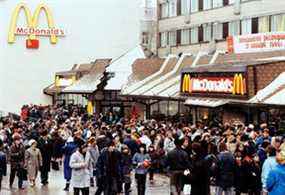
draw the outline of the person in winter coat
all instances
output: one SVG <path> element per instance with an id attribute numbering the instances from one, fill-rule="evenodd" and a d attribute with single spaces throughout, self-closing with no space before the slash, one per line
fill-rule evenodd
<path id="1" fill-rule="evenodd" d="M 53 150 L 53 144 L 50 138 L 49 138 L 47 130 L 44 130 L 41 132 L 41 136 L 38 141 L 38 148 L 40 149 L 42 157 L 43 162 L 41 168 L 40 167 L 41 177 L 41 182 L 43 185 L 47 185 L 48 183 L 48 174 L 50 171 L 52 154 Z"/>
<path id="2" fill-rule="evenodd" d="M 185 170 L 189 169 L 190 165 L 190 160 L 188 154 L 181 147 L 181 146 L 184 141 L 184 140 L 175 139 L 175 144 L 176 146 L 174 150 L 169 151 L 166 157 L 165 162 L 165 167 L 169 167 L 170 177 L 170 190 L 172 194 L 179 194 L 182 192 L 183 188 L 183 177 L 182 177 Z"/>
<path id="3" fill-rule="evenodd" d="M 151 165 L 149 169 L 149 179 L 151 184 L 155 183 L 154 182 L 154 174 L 158 167 L 159 160 L 160 156 L 159 155 L 155 149 L 154 145 L 150 145 L 148 149 L 148 152 L 150 156 L 151 160 Z"/>
<path id="4" fill-rule="evenodd" d="M 88 159 L 90 159 L 88 166 L 90 173 L 90 181 L 91 187 L 94 187 L 94 176 L 96 176 L 96 164 L 99 157 L 99 150 L 97 144 L 96 146 L 96 141 L 95 137 L 90 137 L 88 141 L 88 149 L 86 155 Z"/>
<path id="5" fill-rule="evenodd" d="M 37 142 L 34 140 L 30 140 L 29 143 L 30 148 L 26 150 L 25 155 L 25 167 L 27 170 L 29 180 L 32 187 L 36 186 L 35 185 L 35 181 L 39 170 L 42 165 L 42 157 L 40 151 L 37 147 Z"/>
<path id="6" fill-rule="evenodd" d="M 260 164 L 261 168 L 262 167 L 265 160 L 266 160 L 267 156 L 266 148 L 270 145 L 270 142 L 267 140 L 265 140 L 260 146 L 257 151 L 257 154 L 259 158 Z"/>
<path id="7" fill-rule="evenodd" d="M 25 148 L 23 144 L 22 145 L 21 137 L 19 134 L 15 133 L 13 136 L 13 140 L 14 140 L 12 145 L 10 148 L 10 161 L 11 169 L 9 183 L 11 189 L 16 175 L 17 173 L 18 179 L 18 185 L 19 189 L 22 189 L 23 181 L 23 174 L 25 155 Z"/>
<path id="8" fill-rule="evenodd" d="M 52 148 L 53 146 L 52 158 L 56 163 L 58 159 L 59 160 L 61 161 L 62 157 L 63 153 L 62 155 L 62 151 L 61 149 L 64 145 L 65 144 L 63 139 L 62 139 L 57 131 L 54 131 L 51 136 L 51 140 L 53 145 Z"/>
<path id="9" fill-rule="evenodd" d="M 128 147 L 131 151 L 132 157 L 138 150 L 138 145 L 136 141 L 132 137 L 130 130 L 126 130 L 126 134 L 125 138 L 123 142 L 123 144 L 127 145 Z"/>
<path id="10" fill-rule="evenodd" d="M 171 131 L 168 131 L 167 134 L 167 136 L 164 140 L 164 151 L 167 153 L 173 150 L 174 148 L 175 150 L 175 144 L 174 142 L 175 140 Z"/>
<path id="11" fill-rule="evenodd" d="M 149 166 L 150 168 L 151 159 L 149 155 L 149 154 L 146 153 L 146 146 L 145 144 L 141 144 L 139 147 L 139 152 L 136 153 L 133 157 L 132 162 L 135 167 L 135 176 L 137 185 L 137 189 L 138 195 L 145 195 L 146 185 L 146 177 L 148 170 Z"/>
<path id="12" fill-rule="evenodd" d="M 263 190 L 265 193 L 267 192 L 266 187 L 266 182 L 270 171 L 274 169 L 278 164 L 276 160 L 276 151 L 274 147 L 270 145 L 271 146 L 268 146 L 266 150 L 268 155 L 268 157 L 265 161 L 262 168 L 262 173 L 261 177 L 262 181 L 262 186 Z"/>
<path id="13" fill-rule="evenodd" d="M 191 160 L 190 176 L 191 190 L 191 195 L 210 195 L 210 167 L 209 163 L 205 158 L 203 155 L 203 150 L 200 143 L 194 142 L 192 145 L 192 155 L 193 153 Z"/>
<path id="14" fill-rule="evenodd" d="M 7 172 L 7 160 L 6 155 L 3 151 L 4 147 L 2 140 L 0 138 L 0 190 L 1 192 L 2 182 L 3 176 L 6 176 Z"/>
<path id="15" fill-rule="evenodd" d="M 276 159 L 278 163 L 278 165 L 270 171 L 266 181 L 266 188 L 269 193 L 269 195 L 283 195 L 285 191 L 285 147 L 283 144 L 283 148 L 281 145 L 281 151 L 277 154 Z"/>
<path id="16" fill-rule="evenodd" d="M 64 189 L 64 191 L 69 191 L 70 183 L 72 172 L 72 170 L 69 164 L 70 164 L 70 158 L 72 154 L 76 151 L 77 146 L 74 142 L 73 137 L 69 137 L 67 140 L 65 145 L 62 149 L 62 150 L 64 157 L 64 178 L 66 181 L 66 185 Z"/>
<path id="17" fill-rule="evenodd" d="M 125 145 L 123 145 L 122 150 L 121 166 L 122 168 L 122 182 L 124 185 L 124 189 L 125 195 L 130 195 L 131 181 L 132 162 L 132 159 L 131 152 L 127 146 Z"/>
<path id="18" fill-rule="evenodd" d="M 119 185 L 121 180 L 122 175 L 121 170 L 121 153 L 115 148 L 115 144 L 113 141 L 109 141 L 106 148 L 102 149 L 101 153 L 98 159 L 96 166 L 97 186 L 97 190 L 95 194 L 95 195 L 99 195 L 103 192 L 105 193 L 103 194 L 113 195 L 117 194 L 119 189 Z"/>
<path id="19" fill-rule="evenodd" d="M 217 156 L 217 163 L 216 182 L 217 188 L 216 195 L 222 195 L 224 191 L 226 195 L 232 195 L 233 193 L 234 180 L 235 168 L 235 160 L 233 154 L 227 150 L 227 146 L 226 144 L 222 142 L 219 146 L 219 152 L 220 152 Z"/>
<path id="20" fill-rule="evenodd" d="M 87 145 L 82 145 L 71 155 L 70 160 L 69 166 L 70 166 L 72 170 L 71 185 L 73 186 L 74 190 L 74 195 L 79 195 L 81 190 L 82 195 L 89 195 L 90 179 L 90 173 L 88 167 L 88 162 L 87 164 L 88 159 L 84 157 L 87 151 Z"/>
<path id="21" fill-rule="evenodd" d="M 271 139 L 272 139 L 270 135 L 270 130 L 266 128 L 262 131 L 262 135 L 256 138 L 256 146 L 259 146 L 257 147 L 261 146 L 261 144 L 265 141 L 269 141 L 267 142 L 271 143 Z"/>
<path id="22" fill-rule="evenodd" d="M 250 146 L 246 145 L 245 144 L 244 152 L 244 156 L 241 162 L 241 164 L 238 171 L 240 175 L 239 178 L 241 182 L 238 190 L 240 190 L 235 194 L 239 195 L 242 193 L 247 193 L 250 195 L 260 195 L 261 187 L 262 187 L 261 182 L 261 169 L 258 161 L 254 158 L 255 152 Z"/>

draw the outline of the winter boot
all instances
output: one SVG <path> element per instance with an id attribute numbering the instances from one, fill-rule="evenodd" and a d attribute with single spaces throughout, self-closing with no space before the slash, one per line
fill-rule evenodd
<path id="1" fill-rule="evenodd" d="M 68 183 L 66 183 L 66 185 L 64 189 L 64 191 L 69 191 L 69 188 L 70 184 Z"/>

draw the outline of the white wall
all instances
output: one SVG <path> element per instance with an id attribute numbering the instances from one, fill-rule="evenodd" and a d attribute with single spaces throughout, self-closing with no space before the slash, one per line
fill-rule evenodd
<path id="1" fill-rule="evenodd" d="M 44 95 L 42 90 L 53 81 L 54 72 L 59 71 L 68 70 L 76 63 L 80 63 L 89 62 L 97 58 L 111 57 L 115 57 L 135 46 L 139 43 L 139 9 L 141 4 L 141 0 L 47 0 L 43 1 L 35 0 L 25 0 L 32 13 L 40 2 L 44 2 L 51 10 L 54 18 L 56 27 L 64 28 L 67 32 L 67 36 L 59 39 L 57 45 L 51 45 L 48 37 L 39 37 L 40 44 L 40 48 L 36 50 L 32 50 L 26 49 L 25 44 L 26 37 L 21 37 L 17 36 L 15 44 L 8 44 L 7 40 L 10 21 L 13 11 L 17 4 L 24 1 L 14 0 L 0 0 L 0 26 L 1 30 L 0 35 L 0 110 L 19 112 L 19 108 L 24 104 L 34 103 L 35 104 L 44 104 L 51 103 L 50 97 Z M 23 12 L 21 12 L 17 26 L 25 26 L 25 18 Z M 41 14 L 39 24 L 42 28 L 47 26 L 44 14 Z"/>

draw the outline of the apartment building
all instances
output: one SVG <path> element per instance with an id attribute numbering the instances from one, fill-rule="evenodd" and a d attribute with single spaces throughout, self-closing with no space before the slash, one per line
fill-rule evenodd
<path id="1" fill-rule="evenodd" d="M 188 53 L 196 54 L 201 51 L 211 53 L 217 50 L 227 50 L 227 45 L 226 38 L 231 35 L 235 36 L 240 35 L 269 32 L 276 32 L 285 31 L 285 1 L 281 0 L 158 0 L 157 12 L 158 16 L 157 43 L 157 54 L 161 57 L 171 54 Z"/>

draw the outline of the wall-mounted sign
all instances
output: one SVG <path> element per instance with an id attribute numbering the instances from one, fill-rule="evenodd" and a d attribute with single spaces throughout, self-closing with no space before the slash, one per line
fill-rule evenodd
<path id="1" fill-rule="evenodd" d="M 8 37 L 8 43 L 14 43 L 15 41 L 15 36 L 18 35 L 28 36 L 28 39 L 26 41 L 26 46 L 27 48 L 36 49 L 39 47 L 39 40 L 35 37 L 40 36 L 48 36 L 50 37 L 50 41 L 52 44 L 56 44 L 59 36 L 65 36 L 65 31 L 62 29 L 56 28 L 54 22 L 52 14 L 50 10 L 46 5 L 42 4 L 38 5 L 34 13 L 32 14 L 30 10 L 25 3 L 20 3 L 15 9 L 12 15 L 9 32 Z M 17 27 L 17 21 L 21 10 L 23 10 L 25 14 L 27 23 L 27 27 Z M 40 14 L 43 10 L 47 19 L 48 28 L 43 29 L 38 27 L 39 18 Z"/>
<path id="2" fill-rule="evenodd" d="M 181 92 L 187 94 L 223 94 L 240 95 L 244 95 L 247 93 L 246 84 L 246 80 L 243 75 L 242 73 L 237 73 L 229 75 L 223 75 L 219 76 L 215 75 L 200 75 L 188 73 L 183 73 L 182 76 Z"/>
<path id="3" fill-rule="evenodd" d="M 263 33 L 246 35 L 236 36 L 231 36 L 227 38 L 228 48 L 228 52 L 233 53 L 245 53 L 258 52 L 262 52 L 278 50 L 285 50 L 285 32 L 272 32 L 270 33 Z"/>
<path id="4" fill-rule="evenodd" d="M 76 81 L 76 76 L 67 77 L 63 77 L 57 76 L 55 78 L 55 86 L 58 87 L 67 87 L 73 85 Z"/>

